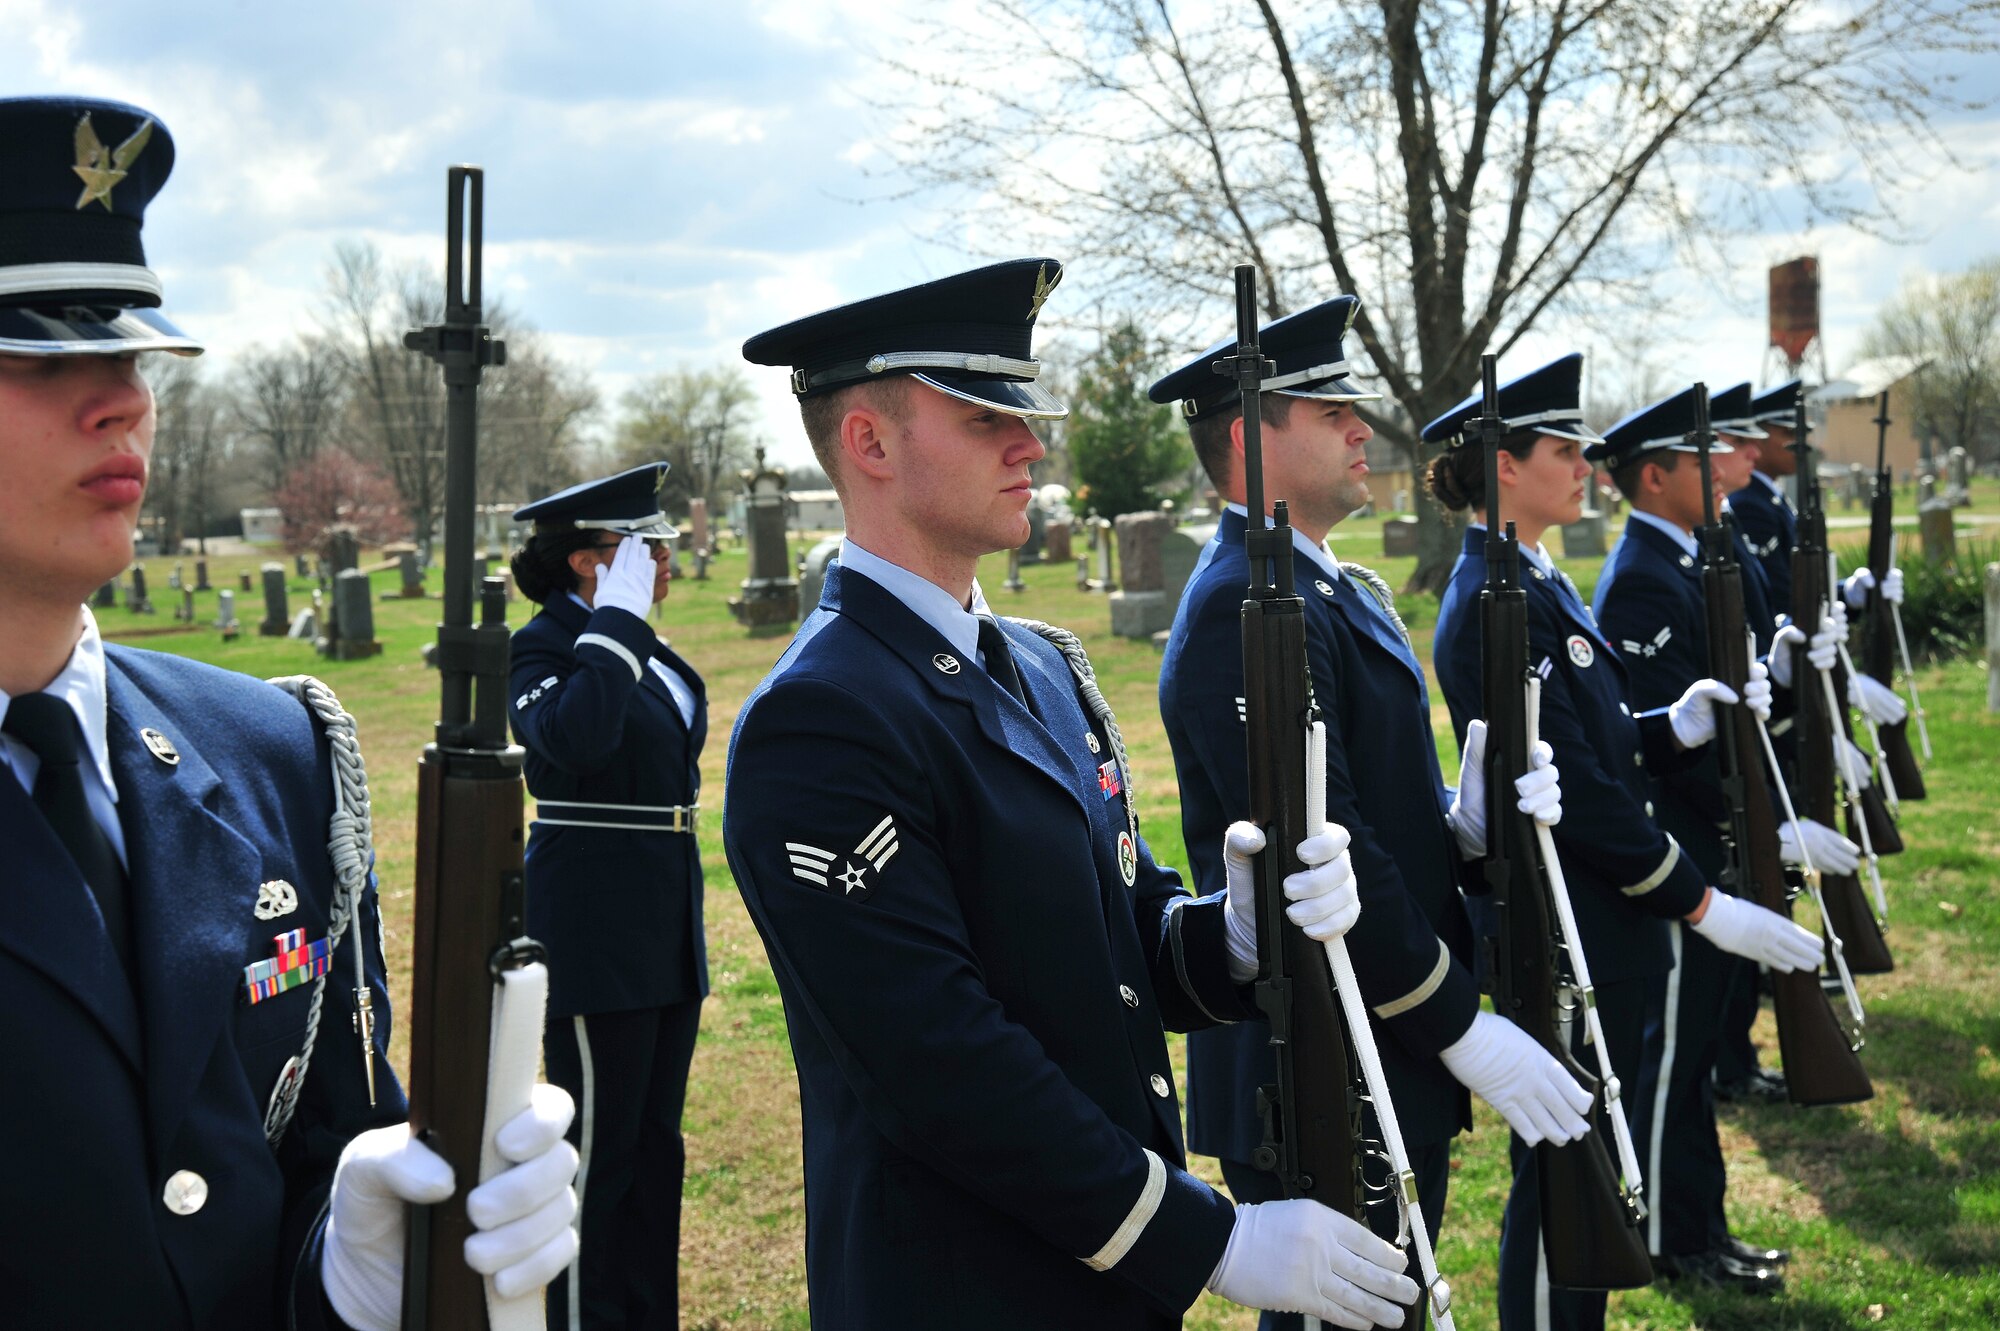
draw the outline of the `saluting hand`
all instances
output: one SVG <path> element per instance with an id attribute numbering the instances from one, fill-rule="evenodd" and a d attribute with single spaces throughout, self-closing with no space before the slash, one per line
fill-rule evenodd
<path id="1" fill-rule="evenodd" d="M 644 540 L 635 536 L 627 536 L 621 540 L 609 566 L 594 565 L 596 580 L 594 607 L 600 608 L 608 606 L 625 610 L 643 619 L 651 608 L 656 578 L 656 566 Z"/>

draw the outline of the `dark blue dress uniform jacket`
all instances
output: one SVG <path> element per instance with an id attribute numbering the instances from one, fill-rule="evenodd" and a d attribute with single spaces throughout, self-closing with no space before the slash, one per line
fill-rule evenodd
<path id="1" fill-rule="evenodd" d="M 1348 941 L 1364 996 L 1378 1018 L 1380 1050 L 1407 1145 L 1440 1143 L 1470 1124 L 1469 1094 L 1445 1070 L 1436 1053 L 1465 1033 L 1480 1002 L 1472 974 L 1472 932 L 1459 891 L 1466 867 L 1444 817 L 1446 799 L 1431 738 L 1429 697 L 1421 667 L 1367 590 L 1350 577 L 1333 584 L 1301 557 L 1294 564 L 1307 615 L 1307 648 L 1314 692 L 1327 726 L 1327 817 L 1352 832 L 1351 859 L 1364 910 Z M 1177 612 L 1160 674 L 1161 707 L 1179 778 L 1184 835 L 1197 884 L 1216 891 L 1225 881 L 1221 850 L 1225 828 L 1246 813 L 1248 790 L 1240 611 L 1248 581 L 1244 516 L 1225 510 L 1213 542 L 1204 550 Z M 1189 1041 L 1189 1135 L 1193 1150 L 1245 1162 L 1263 1140 L 1255 1090 L 1276 1077 L 1265 1024 L 1254 1022 L 1226 1030 L 1196 1033 Z"/>
<path id="2" fill-rule="evenodd" d="M 1028 629 L 1005 628 L 1034 716 L 879 583 L 830 567 L 820 605 L 741 713 L 732 742 L 724 833 L 729 862 L 764 941 L 783 996 L 802 1095 L 811 1314 L 816 1331 L 898 1328 L 1174 1328 L 1219 1261 L 1235 1217 L 1230 1202 L 1185 1172 L 1180 1123 L 1163 1032 L 1245 1015 L 1249 995 L 1227 979 L 1222 899 L 1194 900 L 1129 832 L 1123 800 L 1099 788 L 1109 741 L 1087 722 L 1063 656 Z"/>
<path id="3" fill-rule="evenodd" d="M 511 638 L 510 714 L 515 734 L 527 751 L 525 774 L 529 791 L 539 801 L 658 807 L 696 804 L 700 791 L 699 757 L 708 725 L 702 679 L 639 617 L 611 606 L 590 611 L 559 594 Z M 550 1018 L 659 1007 L 703 997 L 708 990 L 703 923 L 703 876 L 694 834 L 554 825 L 538 819 L 531 827 L 526 854 L 529 933 L 550 950 Z M 658 658 L 687 682 L 697 699 L 692 728 L 684 722 L 668 688 L 645 662 Z M 543 819 L 623 821 L 634 813 L 548 806 L 537 809 Z"/>
<path id="4" fill-rule="evenodd" d="M 1677 700 L 1690 684 L 1709 675 L 1705 602 L 1698 556 L 1690 556 L 1665 533 L 1634 516 L 1608 558 L 1593 596 L 1593 610 L 1605 636 L 1622 654 L 1630 673 L 1632 705 L 1644 709 L 1664 707 Z M 1699 760 L 1677 772 L 1661 774 L 1657 821 L 1676 839 L 1711 883 L 1723 864 L 1722 828 L 1728 816 L 1712 749 L 1708 745 Z"/>
<path id="5" fill-rule="evenodd" d="M 1651 775 L 1676 771 L 1697 759 L 1678 749 L 1664 708 L 1635 714 L 1630 706 L 1627 669 L 1566 575 L 1546 576 L 1523 555 L 1521 568 L 1528 609 L 1529 664 L 1542 677 L 1539 728 L 1563 774 L 1563 818 L 1553 832 L 1593 976 L 1599 983 L 1666 973 L 1673 963 L 1665 920 L 1681 918 L 1700 905 L 1706 879 L 1675 842 L 1655 825 Z M 1442 600 L 1434 645 L 1435 666 L 1461 745 L 1469 722 L 1484 715 L 1480 594 L 1485 582 L 1485 528 L 1471 528 Z"/>
<path id="6" fill-rule="evenodd" d="M 1765 575 L 1767 598 L 1772 614 L 1783 616 L 1791 615 L 1791 551 L 1797 540 L 1797 519 L 1789 503 L 1761 480 L 1753 478 L 1749 485 L 1729 496 L 1729 506 L 1741 534 Z"/>
<path id="7" fill-rule="evenodd" d="M 325 938 L 335 879 L 327 847 L 333 798 L 327 745 L 297 700 L 260 681 L 169 656 L 111 646 L 106 649 L 109 744 L 128 859 L 139 998 L 127 983 L 84 879 L 17 779 L 0 768 L 0 842 L 8 859 L 0 901 L 0 1111 L 8 1217 L 0 1226 L 0 1323 L 8 1326 L 192 1328 L 209 1331 L 331 1324 L 317 1274 L 322 1211 L 340 1151 L 357 1132 L 403 1120 L 407 1108 L 385 1055 L 377 1055 L 378 1106 L 368 1106 L 360 1047 L 352 1030 L 355 946 L 364 946 L 381 1051 L 390 1037 L 377 901 L 370 890 L 331 962 L 317 1045 L 294 1118 L 275 1153 L 262 1124 L 281 1070 L 303 1048 L 311 983 L 248 1005 L 242 969 L 272 956 L 277 935 L 302 927 L 311 941 Z M 180 1170 L 199 1174 L 209 1188 L 205 1205 L 183 1216 L 164 1203 L 167 1181 Z M 254 918 L 260 885 L 278 878 L 297 888 L 298 909 L 266 922 Z M 162 732 L 179 756 L 177 765 L 156 758 L 140 737 L 146 728 Z"/>

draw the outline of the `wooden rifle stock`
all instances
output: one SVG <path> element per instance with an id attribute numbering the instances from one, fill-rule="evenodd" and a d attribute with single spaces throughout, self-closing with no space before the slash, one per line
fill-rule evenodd
<path id="1" fill-rule="evenodd" d="M 1888 393 L 1884 391 L 1877 404 L 1878 455 L 1870 511 L 1870 534 L 1867 565 L 1876 580 L 1861 615 L 1867 634 L 1861 665 L 1868 675 L 1892 690 L 1895 684 L 1896 610 L 1881 590 L 1892 566 L 1894 492 L 1891 474 L 1886 461 L 1886 433 L 1891 420 L 1888 414 Z M 1927 796 L 1922 774 L 1908 737 L 1909 718 L 1877 726 L 1877 741 L 1899 801 L 1922 800 Z M 1883 846 L 1877 837 L 1878 852 Z"/>
<path id="2" fill-rule="evenodd" d="M 1798 742 L 1794 787 L 1802 798 L 1802 815 L 1831 829 L 1839 825 L 1834 738 L 1839 732 L 1822 690 L 1812 682 L 1814 672 L 1803 645 L 1794 650 L 1793 689 L 1796 712 L 1794 727 Z M 1816 631 L 1833 595 L 1827 557 L 1824 510 L 1807 440 L 1803 402 L 1797 407 L 1794 449 L 1801 455 L 1798 465 L 1800 512 L 1791 566 L 1794 615 L 1808 635 Z M 1857 875 L 1822 873 L 1822 891 L 1835 933 L 1844 941 L 1847 963 L 1854 974 L 1886 974 L 1894 969 L 1892 954 Z"/>
<path id="3" fill-rule="evenodd" d="M 1779 855 L 1778 830 L 1755 718 L 1746 705 L 1718 706 L 1715 749 L 1729 816 L 1721 887 L 1789 919 L 1798 882 Z M 1872 1086 L 1827 998 L 1817 970 L 1772 974 L 1782 1058 L 1791 1102 L 1805 1105 L 1846 1103 L 1871 1098 Z M 1751 673 L 1741 576 L 1728 529 L 1716 521 L 1710 480 L 1708 403 L 1705 385 L 1696 385 L 1696 445 L 1699 450 L 1706 523 L 1699 533 L 1709 674 L 1742 695 Z M 1811 666 L 1800 658 L 1796 684 L 1810 677 Z"/>
<path id="4" fill-rule="evenodd" d="M 463 1244 L 472 1231 L 464 1198 L 480 1177 L 494 993 L 502 971 L 540 959 L 540 949 L 525 938 L 522 750 L 506 741 L 508 640 L 501 580 L 489 578 L 481 590 L 481 623 L 473 624 L 477 392 L 485 367 L 504 363 L 504 346 L 483 322 L 480 293 L 483 186 L 479 168 L 449 168 L 447 295 L 444 322 L 406 334 L 405 344 L 442 365 L 447 389 L 444 609 L 436 650 L 443 691 L 440 723 L 420 762 L 411 1006 L 410 1124 L 413 1132 L 452 1166 L 458 1188 L 445 1203 L 410 1208 L 401 1322 L 406 1331 L 480 1331 L 489 1325 L 485 1283 L 464 1261 Z"/>
<path id="5" fill-rule="evenodd" d="M 1519 811 L 1513 783 L 1529 766 L 1531 668 L 1526 595 L 1519 576 L 1519 548 L 1511 521 L 1501 530 L 1496 458 L 1506 428 L 1499 416 L 1494 356 L 1482 357 L 1484 413 L 1472 422 L 1472 434 L 1484 453 L 1487 476 L 1486 582 L 1480 597 L 1488 850 L 1481 869 L 1495 901 L 1499 933 L 1492 981 L 1495 1011 L 1519 1025 L 1593 1097 L 1589 1133 L 1564 1145 L 1544 1140 L 1533 1149 L 1540 1193 L 1540 1220 L 1548 1280 L 1553 1286 L 1589 1289 L 1637 1288 L 1650 1284 L 1655 1273 L 1638 1226 L 1642 1213 L 1620 1186 L 1618 1170 L 1606 1146 L 1608 1110 L 1603 1082 L 1574 1057 L 1564 1033 L 1563 1012 L 1573 990 L 1559 968 L 1556 912 L 1532 817 Z"/>

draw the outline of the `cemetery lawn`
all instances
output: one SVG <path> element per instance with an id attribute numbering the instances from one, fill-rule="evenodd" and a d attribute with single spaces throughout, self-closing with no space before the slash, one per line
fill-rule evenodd
<path id="1" fill-rule="evenodd" d="M 1903 809 L 1908 853 L 1883 862 L 1897 972 L 1861 980 L 1870 1022 L 1864 1060 L 1876 1083 L 1874 1101 L 1838 1109 L 1726 1108 L 1721 1130 L 1731 1167 L 1730 1220 L 1737 1234 L 1794 1251 L 1787 1294 L 1773 1303 L 1664 1287 L 1613 1296 L 1609 1326 L 1635 1331 L 1675 1328 L 1967 1328 L 2000 1326 L 2000 893 L 2000 841 L 1993 790 L 2000 787 L 2000 719 L 1986 714 L 1984 666 L 1964 660 L 1919 674 L 1937 757 L 1925 770 L 1931 798 Z M 708 582 L 676 581 L 660 625 L 707 680 L 711 711 L 701 829 L 713 991 L 704 1010 L 685 1120 L 688 1151 L 681 1262 L 682 1319 L 692 1331 L 807 1327 L 798 1099 L 780 998 L 761 946 L 728 873 L 719 838 L 725 751 L 738 707 L 782 650 L 784 638 L 748 638 L 725 607 L 744 569 L 741 550 L 724 553 Z M 262 592 L 236 593 L 245 635 L 225 643 L 213 627 L 214 593 L 197 596 L 199 628 L 176 626 L 166 558 L 145 560 L 157 616 L 97 611 L 108 638 L 204 660 L 261 677 L 305 672 L 326 679 L 356 718 L 369 769 L 395 1007 L 406 1005 L 417 757 L 437 716 L 437 681 L 417 657 L 440 612 L 434 570 L 427 601 L 377 600 L 376 627 L 384 654 L 346 664 L 319 659 L 304 643 L 257 636 Z M 1045 619 L 1081 633 L 1132 751 L 1142 824 L 1159 859 L 1183 865 L 1174 771 L 1156 708 L 1157 652 L 1110 636 L 1105 598 L 1075 591 L 1072 568 L 1028 567 L 1025 593 L 1006 592 L 1004 558 L 984 564 L 982 582 L 999 611 Z M 1463 1331 L 1493 1329 L 1497 1228 L 1508 1184 L 1504 1126 L 1480 1105 L 1476 1132 L 1459 1140 L 1440 1258 Z M 1343 526 L 1334 548 L 1401 585 L 1413 561 L 1381 559 L 1378 521 Z M 1185 1324 L 1208 1331 L 1250 1329 L 1255 1316 L 1205 1295 Z M 1426 595 L 1399 604 L 1427 668 L 1437 603 Z M 230 588 L 264 556 L 212 557 L 211 581 Z M 1441 699 L 1432 716 L 1447 775 L 1458 763 Z M 1593 560 L 1565 564 L 1588 597 L 1599 570 Z M 1767 1066 L 1777 1061 L 1769 1007 L 1758 1025 Z M 292 611 L 309 599 L 311 579 L 292 579 Z M 408 1043 L 399 1023 L 390 1056 L 404 1070 Z M 396 588 L 393 571 L 373 578 L 378 597 Z M 1196 1158 L 1198 1172 L 1220 1185 L 1213 1161 Z M 1836 529 L 1835 541 L 1865 540 L 1865 531 Z M 509 617 L 518 626 L 532 607 L 516 602 Z"/>

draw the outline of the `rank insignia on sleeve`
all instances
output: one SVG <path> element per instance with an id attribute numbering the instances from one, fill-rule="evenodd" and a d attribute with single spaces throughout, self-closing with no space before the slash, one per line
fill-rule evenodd
<path id="1" fill-rule="evenodd" d="M 1623 641 L 1622 646 L 1628 654 L 1643 656 L 1649 658 L 1654 656 L 1670 642 L 1672 630 L 1670 625 L 1661 629 L 1648 644 L 1628 639 Z"/>
<path id="2" fill-rule="evenodd" d="M 515 707 L 519 709 L 524 709 L 531 704 L 537 701 L 560 682 L 557 676 L 551 675 L 523 694 L 516 700 Z"/>
<path id="3" fill-rule="evenodd" d="M 849 899 L 865 902 L 872 896 L 883 870 L 901 847 L 892 814 L 886 816 L 860 840 L 852 851 L 843 855 L 805 843 L 785 842 L 794 877 Z"/>
<path id="4" fill-rule="evenodd" d="M 328 938 L 307 944 L 305 929 L 299 928 L 274 937 L 275 956 L 244 967 L 244 982 L 248 1001 L 253 1004 L 299 986 L 326 974 L 331 962 L 331 942 Z"/>

